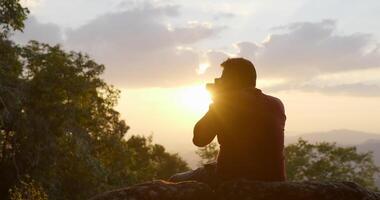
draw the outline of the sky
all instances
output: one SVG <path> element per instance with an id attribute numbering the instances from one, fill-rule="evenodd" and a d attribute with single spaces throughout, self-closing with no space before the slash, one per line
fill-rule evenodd
<path id="1" fill-rule="evenodd" d="M 196 148 L 191 145 L 192 131 L 195 122 L 207 111 L 210 98 L 203 85 L 221 75 L 220 63 L 229 57 L 244 57 L 253 61 L 258 73 L 258 86 L 263 92 L 280 98 L 285 106 L 287 118 L 286 135 L 291 135 L 340 129 L 350 129 L 380 134 L 380 27 L 377 22 L 380 17 L 380 0 L 285 0 L 281 1 L 267 0 L 176 0 L 23 0 L 23 4 L 29 7 L 31 12 L 23 33 L 15 33 L 13 37 L 18 43 L 25 43 L 32 39 L 52 44 L 61 44 L 65 49 L 85 52 L 99 63 L 105 64 L 106 68 L 104 78 L 122 91 L 117 109 L 131 128 L 128 134 L 153 135 L 154 141 L 162 144 L 171 151 L 183 154 L 191 152 Z"/>

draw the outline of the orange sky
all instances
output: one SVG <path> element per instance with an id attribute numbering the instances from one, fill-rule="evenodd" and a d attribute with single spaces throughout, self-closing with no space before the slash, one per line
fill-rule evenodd
<path id="1" fill-rule="evenodd" d="M 169 149 L 174 150 L 188 149 L 193 148 L 191 141 L 193 124 L 207 111 L 209 100 L 205 94 L 206 91 L 201 84 L 195 86 L 174 88 L 160 88 L 138 89 L 122 90 L 122 95 L 117 109 L 122 113 L 122 117 L 126 119 L 131 128 L 129 134 L 141 134 L 148 135 L 153 134 L 155 142 L 163 144 Z M 380 124 L 377 119 L 380 119 L 380 98 L 376 97 L 364 97 L 328 95 L 319 93 L 292 91 L 284 91 L 270 94 L 279 97 L 285 105 L 287 117 L 286 134 L 293 135 L 313 132 L 326 131 L 337 129 L 350 129 L 376 133 L 380 133 Z"/>

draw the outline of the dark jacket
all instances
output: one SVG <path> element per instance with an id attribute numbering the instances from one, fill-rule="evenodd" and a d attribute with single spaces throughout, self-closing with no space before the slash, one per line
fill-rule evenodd
<path id="1" fill-rule="evenodd" d="M 246 178 L 254 180 L 269 181 L 285 181 L 285 171 L 283 150 L 284 148 L 284 129 L 286 118 L 282 102 L 276 98 L 262 93 L 259 89 L 254 88 L 252 89 L 247 89 L 218 96 L 203 118 L 198 121 L 194 128 L 194 136 L 193 140 L 194 144 L 201 147 L 210 143 L 216 135 L 220 146 L 220 150 L 217 162 L 217 174 L 223 179 Z"/>

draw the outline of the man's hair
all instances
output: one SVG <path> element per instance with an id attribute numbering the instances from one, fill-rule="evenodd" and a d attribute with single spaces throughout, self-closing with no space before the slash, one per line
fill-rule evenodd
<path id="1" fill-rule="evenodd" d="M 222 79 L 223 79 L 237 87 L 247 87 L 251 86 L 255 87 L 256 85 L 256 80 L 257 76 L 255 68 L 253 64 L 249 60 L 242 58 L 229 58 L 220 65 L 223 67 Z"/>

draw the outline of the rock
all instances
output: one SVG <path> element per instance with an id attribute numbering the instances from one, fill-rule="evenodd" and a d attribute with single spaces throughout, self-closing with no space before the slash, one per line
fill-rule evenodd
<path id="1" fill-rule="evenodd" d="M 111 191 L 101 194 L 90 199 L 93 200 L 190 200 L 215 199 L 214 194 L 210 187 L 203 183 L 198 182 L 194 181 L 187 181 L 178 183 L 174 183 L 163 181 L 153 181 L 129 187 Z"/>
<path id="2" fill-rule="evenodd" d="M 219 200 L 230 200 L 234 199 L 245 200 L 279 200 L 277 199 L 286 200 L 380 200 L 380 194 L 368 190 L 352 182 L 258 182 L 241 180 L 239 181 L 227 182 L 222 184 L 217 188 L 216 193 Z"/>
<path id="3" fill-rule="evenodd" d="M 375 192 L 370 191 L 352 182 L 260 182 L 254 181 L 241 180 L 222 183 L 214 190 L 205 184 L 194 181 L 190 181 L 175 183 L 160 181 L 155 181 L 116 190 L 104 193 L 93 198 L 91 200 L 169 200 L 232 200 L 380 200 L 380 194 Z"/>

